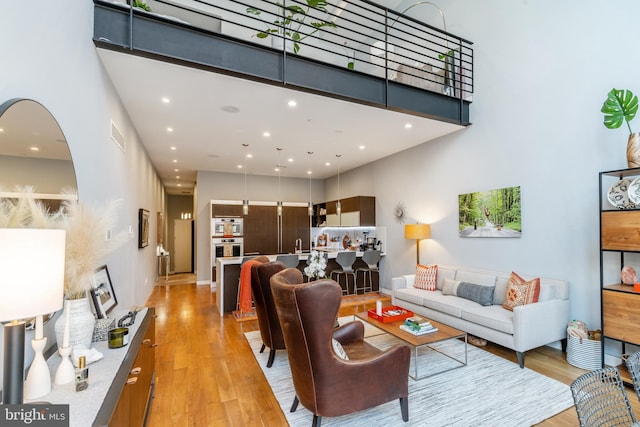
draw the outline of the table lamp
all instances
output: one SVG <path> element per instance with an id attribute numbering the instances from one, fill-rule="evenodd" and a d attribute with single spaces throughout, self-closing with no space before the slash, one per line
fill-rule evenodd
<path id="1" fill-rule="evenodd" d="M 42 315 L 54 312 L 60 309 L 63 303 L 65 254 L 65 230 L 14 228 L 0 228 L 0 322 L 8 322 L 4 327 L 3 404 L 22 404 L 24 388 L 32 391 L 30 398 L 47 394 L 51 388 L 51 377 L 42 353 L 47 341 L 43 334 Z M 36 353 L 31 369 L 34 373 L 24 386 L 24 362 L 25 322 L 21 319 L 27 319 L 36 316 L 36 334 L 32 344 Z"/>
<path id="2" fill-rule="evenodd" d="M 405 224 L 405 239 L 412 239 L 416 240 L 417 256 L 417 264 L 420 264 L 420 257 L 419 252 L 420 244 L 420 240 L 430 238 L 430 224 Z"/>

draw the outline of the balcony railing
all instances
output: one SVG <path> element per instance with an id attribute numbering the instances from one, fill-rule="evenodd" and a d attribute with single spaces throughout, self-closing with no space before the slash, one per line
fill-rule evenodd
<path id="1" fill-rule="evenodd" d="M 330 0 L 326 3 L 320 0 L 247 1 L 235 0 L 182 0 L 178 3 L 167 0 L 147 0 L 149 11 L 134 7 L 130 12 L 132 28 L 134 14 L 145 14 L 174 24 L 222 34 L 228 37 L 278 50 L 285 55 L 295 55 L 352 71 L 415 87 L 470 102 L 474 91 L 472 43 L 445 31 L 444 16 L 432 2 L 417 2 L 405 10 L 414 14 L 414 7 L 429 7 L 436 23 L 442 21 L 442 29 L 365 0 Z M 116 0 L 97 0 L 103 3 L 123 3 Z M 134 46 L 130 39 L 129 46 Z"/>

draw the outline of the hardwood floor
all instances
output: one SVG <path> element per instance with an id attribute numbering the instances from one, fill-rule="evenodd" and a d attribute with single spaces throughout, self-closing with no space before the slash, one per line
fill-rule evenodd
<path id="1" fill-rule="evenodd" d="M 257 321 L 237 323 L 230 313 L 220 317 L 215 304 L 215 293 L 211 293 L 208 286 L 196 286 L 192 275 L 175 275 L 170 279 L 171 285 L 156 286 L 146 305 L 156 307 L 156 386 L 148 421 L 150 427 L 178 426 L 286 426 L 287 422 L 244 337 L 244 332 L 258 329 Z M 568 384 L 585 371 L 569 365 L 561 351 L 546 346 L 526 353 L 526 367 Z M 571 408 L 543 422 L 540 426 L 578 426 L 575 408 Z M 502 347 L 490 344 L 485 349 L 517 364 L 515 353 Z M 627 393 L 636 413 L 640 415 L 640 405 L 632 388 L 628 388 Z M 371 303 L 368 307 L 356 306 L 341 309 L 341 316 L 374 307 Z M 286 357 L 281 352 L 275 357 Z"/>

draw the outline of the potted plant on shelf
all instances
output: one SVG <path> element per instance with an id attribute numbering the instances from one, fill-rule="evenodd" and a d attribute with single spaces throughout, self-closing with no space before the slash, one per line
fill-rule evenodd
<path id="1" fill-rule="evenodd" d="M 607 98 L 602 105 L 601 112 L 604 113 L 604 125 L 609 129 L 618 129 L 625 121 L 629 131 L 629 135 L 627 147 L 627 160 L 629 168 L 633 168 L 640 167 L 640 133 L 634 133 L 630 126 L 630 122 L 635 116 L 638 110 L 638 97 L 629 90 L 621 90 L 613 88 L 607 95 Z"/>
<path id="2" fill-rule="evenodd" d="M 292 42 L 292 51 L 297 54 L 300 50 L 300 42 L 316 33 L 323 28 L 337 28 L 336 24 L 327 20 L 314 20 L 307 23 L 304 21 L 315 18 L 310 13 L 314 9 L 327 14 L 327 1 L 323 0 L 304 0 L 305 7 L 295 4 L 286 6 L 280 2 L 276 3 L 279 9 L 280 13 L 270 26 L 269 24 L 266 29 L 257 33 L 256 38 L 265 39 L 272 35 L 272 43 L 288 41 Z M 260 16 L 262 11 L 254 7 L 248 7 L 245 13 L 253 15 Z M 314 29 L 307 33 L 309 25 Z"/>

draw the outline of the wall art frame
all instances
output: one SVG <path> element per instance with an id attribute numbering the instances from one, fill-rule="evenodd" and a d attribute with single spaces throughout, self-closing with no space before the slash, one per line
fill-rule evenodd
<path id="1" fill-rule="evenodd" d="M 459 219 L 459 236 L 467 238 L 485 237 L 508 238 L 514 238 L 521 237 L 522 230 L 521 217 L 521 196 L 520 185 L 492 190 L 463 194 L 458 195 Z"/>
<path id="2" fill-rule="evenodd" d="M 118 302 L 113 286 L 107 265 L 103 265 L 95 270 L 93 280 L 93 286 L 90 292 L 96 315 L 100 319 L 105 319 L 110 312 L 114 309 Z"/>
<path id="3" fill-rule="evenodd" d="M 148 210 L 140 208 L 139 211 L 138 242 L 138 248 L 144 248 L 148 246 L 149 242 L 149 218 L 150 214 Z"/>

